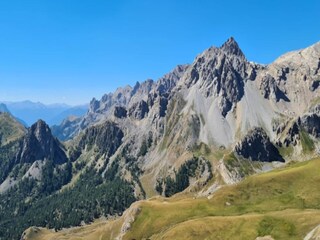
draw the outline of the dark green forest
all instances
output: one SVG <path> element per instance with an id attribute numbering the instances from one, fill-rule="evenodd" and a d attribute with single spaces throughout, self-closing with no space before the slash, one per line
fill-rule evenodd
<path id="1" fill-rule="evenodd" d="M 135 201 L 132 185 L 128 182 L 123 180 L 116 175 L 116 167 L 112 168 L 105 173 L 103 178 L 92 166 L 84 171 L 74 186 L 52 194 L 54 192 L 70 181 L 72 169 L 71 163 L 67 163 L 64 168 L 59 171 L 55 171 L 52 162 L 48 162 L 43 168 L 44 177 L 42 182 L 30 178 L 26 178 L 17 185 L 4 194 L 0 196 L 0 239 L 6 240 L 13 239 L 19 239 L 23 231 L 30 226 L 38 226 L 52 228 L 58 230 L 65 227 L 78 226 L 83 222 L 88 223 L 101 216 L 105 216 L 118 214 L 119 215 Z"/>

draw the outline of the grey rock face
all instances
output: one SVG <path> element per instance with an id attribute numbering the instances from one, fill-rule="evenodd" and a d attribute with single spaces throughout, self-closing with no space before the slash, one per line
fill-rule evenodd
<path id="1" fill-rule="evenodd" d="M 272 99 L 278 102 L 282 99 L 285 101 L 289 102 L 290 101 L 283 91 L 280 90 L 276 82 L 276 81 L 271 75 L 267 74 L 268 75 L 264 76 L 261 82 L 260 89 L 263 96 L 267 99 Z"/>
<path id="2" fill-rule="evenodd" d="M 300 118 L 300 126 L 310 134 L 317 138 L 320 138 L 320 105 L 318 105 L 312 109 L 311 110 L 311 111 Z"/>
<path id="3" fill-rule="evenodd" d="M 286 137 L 283 143 L 287 148 L 291 143 L 294 146 L 296 146 L 298 142 L 299 139 L 300 141 L 300 137 L 299 133 L 300 131 L 299 124 L 296 122 L 295 121 L 291 127 L 290 127 Z"/>
<path id="4" fill-rule="evenodd" d="M 118 106 L 116 106 L 114 110 L 114 116 L 118 118 L 126 118 L 127 116 L 127 111 L 124 107 Z"/>
<path id="5" fill-rule="evenodd" d="M 167 109 L 168 103 L 168 99 L 165 95 L 165 97 L 160 97 L 159 106 L 159 116 L 161 117 L 165 117 Z"/>
<path id="6" fill-rule="evenodd" d="M 129 110 L 129 116 L 135 119 L 141 120 L 142 119 L 146 117 L 149 111 L 149 109 L 148 105 L 145 101 L 141 100 L 141 101 L 134 104 L 133 105 Z"/>
<path id="7" fill-rule="evenodd" d="M 76 150 L 70 154 L 71 160 L 75 160 L 84 149 L 89 150 L 95 147 L 100 154 L 104 154 L 108 157 L 112 156 L 121 144 L 123 139 L 124 135 L 123 131 L 113 122 L 108 121 L 100 125 L 94 126 L 87 128 L 80 140 Z"/>
<path id="8" fill-rule="evenodd" d="M 235 152 L 241 157 L 255 161 L 269 162 L 274 161 L 284 161 L 280 154 L 278 150 L 271 142 L 268 136 L 265 131 L 261 128 L 255 128 L 248 133 L 241 142 L 238 143 L 235 147 Z"/>
<path id="9" fill-rule="evenodd" d="M 93 98 L 90 103 L 89 109 L 93 112 L 97 111 L 98 110 L 100 106 L 100 102 L 94 98 Z"/>
<path id="10" fill-rule="evenodd" d="M 201 91 L 206 98 L 212 96 L 217 97 L 222 97 L 219 103 L 219 107 L 223 116 L 225 116 L 238 101 L 240 101 L 244 94 L 244 82 L 247 80 L 252 79 L 255 74 L 253 68 L 246 60 L 238 45 L 232 37 L 228 41 L 219 48 L 213 47 L 210 48 L 198 56 L 193 64 L 189 68 L 186 76 L 184 76 L 186 86 L 189 88 L 196 84 L 198 84 Z"/>
<path id="11" fill-rule="evenodd" d="M 156 85 L 155 92 L 157 92 L 162 96 L 163 94 L 170 93 L 180 79 L 186 71 L 189 65 L 179 65 L 175 68 L 169 73 L 165 75 L 157 81 Z"/>
<path id="12" fill-rule="evenodd" d="M 320 138 L 320 105 L 318 105 L 309 110 L 310 111 L 305 114 L 304 115 L 297 118 L 289 129 L 286 137 L 283 142 L 286 147 L 287 147 L 291 144 L 295 147 L 300 139 L 300 135 L 301 131 L 304 131 L 309 134 L 316 138 Z"/>
<path id="13" fill-rule="evenodd" d="M 229 54 L 239 56 L 237 57 L 245 58 L 245 57 L 238 44 L 233 37 L 231 37 L 221 46 L 221 50 Z"/>
<path id="14" fill-rule="evenodd" d="M 132 90 L 131 95 L 134 99 L 135 96 L 142 96 L 147 94 L 151 91 L 154 86 L 155 83 L 154 82 L 152 79 L 149 79 L 141 83 L 137 82 Z"/>
<path id="15" fill-rule="evenodd" d="M 27 134 L 23 139 L 22 146 L 20 151 L 17 156 L 17 163 L 32 163 L 37 160 L 45 160 L 43 159 L 52 160 L 56 164 L 61 164 L 67 162 L 67 158 L 65 153 L 59 141 L 52 136 L 51 131 L 48 125 L 44 121 L 40 120 L 38 122 L 32 125 Z"/>

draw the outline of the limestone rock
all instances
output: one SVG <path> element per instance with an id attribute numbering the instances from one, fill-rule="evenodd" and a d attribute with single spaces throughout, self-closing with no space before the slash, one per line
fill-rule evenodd
<path id="1" fill-rule="evenodd" d="M 147 103 L 145 101 L 141 100 L 141 101 L 134 104 L 133 105 L 129 110 L 129 116 L 134 118 L 140 120 L 146 117 L 149 111 L 149 107 Z"/>

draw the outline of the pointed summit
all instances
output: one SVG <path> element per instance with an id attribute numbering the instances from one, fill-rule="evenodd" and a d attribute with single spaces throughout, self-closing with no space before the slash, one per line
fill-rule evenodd
<path id="1" fill-rule="evenodd" d="M 38 120 L 37 122 L 30 127 L 27 134 L 23 140 L 23 145 L 21 150 L 17 157 L 17 161 L 21 163 L 32 163 L 37 160 L 52 160 L 56 164 L 61 164 L 67 162 L 67 157 L 59 141 L 52 136 L 51 131 L 48 125 L 42 120 Z"/>
<path id="2" fill-rule="evenodd" d="M 47 139 L 52 137 L 50 128 L 49 127 L 43 120 L 39 119 L 36 123 L 31 126 L 30 130 L 32 134 L 36 137 L 38 141 L 43 142 L 41 141 L 46 141 Z"/>
<path id="3" fill-rule="evenodd" d="M 240 57 L 244 57 L 244 55 L 240 48 L 238 44 L 233 37 L 231 37 L 219 48 L 223 51 L 227 52 L 227 53 L 235 55 Z"/>

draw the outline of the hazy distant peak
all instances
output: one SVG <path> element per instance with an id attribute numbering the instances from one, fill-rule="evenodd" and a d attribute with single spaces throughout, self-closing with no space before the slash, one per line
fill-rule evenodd
<path id="1" fill-rule="evenodd" d="M 10 112 L 7 107 L 4 103 L 0 103 L 0 112 L 6 113 L 10 113 Z"/>

